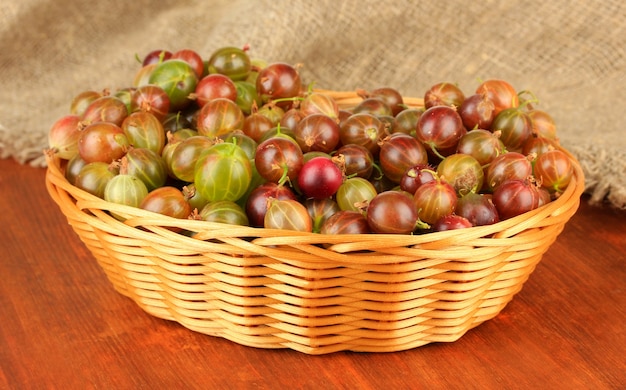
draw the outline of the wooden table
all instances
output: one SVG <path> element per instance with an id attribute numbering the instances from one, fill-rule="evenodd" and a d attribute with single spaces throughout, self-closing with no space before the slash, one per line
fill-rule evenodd
<path id="1" fill-rule="evenodd" d="M 7 159 L 0 161 L 0 216 L 2 236 L 0 253 L 0 389 L 56 388 L 61 389 L 89 389 L 251 388 L 258 389 L 294 388 L 391 389 L 439 388 L 454 389 L 626 389 L 626 213 L 606 208 L 589 206 L 586 199 L 520 292 L 499 316 L 470 331 L 455 343 L 431 344 L 408 351 L 381 354 L 341 352 L 314 357 L 290 350 L 257 349 L 236 344 L 227 340 L 195 333 L 175 323 L 151 317 L 127 298 L 115 292 L 94 259 L 72 230 L 44 188 L 45 170 L 24 166 Z"/>

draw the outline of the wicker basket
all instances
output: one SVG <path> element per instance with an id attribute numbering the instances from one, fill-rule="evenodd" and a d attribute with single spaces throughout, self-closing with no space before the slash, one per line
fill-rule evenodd
<path id="1" fill-rule="evenodd" d="M 561 197 L 538 209 L 493 225 L 421 235 L 327 235 L 226 225 L 194 220 L 174 219 L 139 209 L 109 203 L 69 184 L 63 173 L 62 161 L 49 155 L 46 188 L 77 234 L 90 250 L 117 291 L 130 298 L 150 315 L 177 322 L 194 331 L 227 339 L 243 345 L 264 348 L 288 348 L 308 354 L 323 354 L 342 350 L 380 352 L 406 350 L 430 343 L 455 341 L 470 329 L 497 315 L 520 289 L 571 216 L 576 212 L 584 186 L 583 170 L 572 156 L 575 176 Z M 342 107 L 360 101 L 354 92 L 332 92 Z M 172 231 L 172 226 L 197 233 L 194 239 Z M 110 210 L 126 217 L 125 223 L 109 215 Z M 421 104 L 421 99 L 405 100 L 412 106 Z"/>

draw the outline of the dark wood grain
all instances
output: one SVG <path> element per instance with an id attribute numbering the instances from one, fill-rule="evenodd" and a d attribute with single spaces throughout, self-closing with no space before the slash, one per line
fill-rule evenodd
<path id="1" fill-rule="evenodd" d="M 342 352 L 319 356 L 312 356 L 289 350 L 268 350 L 241 346 L 227 340 L 195 333 L 175 323 L 158 319 L 144 313 L 133 302 L 114 291 L 104 274 L 47 194 L 44 185 L 44 170 L 20 165 L 12 160 L 0 160 L 0 226 L 2 239 L 0 249 L 0 389 L 52 388 L 67 389 L 253 388 L 434 389 L 438 388 L 523 389 L 617 389 L 626 387 L 626 213 L 606 208 L 589 206 L 584 198 L 579 210 L 547 253 L 522 290 L 499 316 L 470 331 L 455 343 L 431 344 L 404 352 L 378 354 Z"/>

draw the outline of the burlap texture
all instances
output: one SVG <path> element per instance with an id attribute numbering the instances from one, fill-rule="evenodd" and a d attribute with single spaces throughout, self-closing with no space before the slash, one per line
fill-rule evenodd
<path id="1" fill-rule="evenodd" d="M 443 2 L 402 0 L 234 1 L 169 0 L 149 1 L 22 0 L 18 2 L 3 1 L 0 5 L 0 157 L 11 157 L 35 165 L 45 164 L 40 154 L 47 144 L 47 132 L 54 120 L 68 112 L 71 98 L 82 90 L 128 87 L 139 65 L 134 58 L 156 48 L 192 48 L 207 57 L 217 47 L 251 45 L 251 56 L 303 64 L 302 77 L 320 87 L 342 90 L 367 89 L 385 85 L 396 87 L 406 96 L 421 96 L 428 87 L 439 81 L 457 82 L 465 92 L 472 92 L 480 79 L 501 78 L 510 81 L 518 90 L 529 89 L 541 99 L 539 107 L 551 113 L 556 120 L 562 144 L 578 156 L 586 172 L 588 190 L 596 203 L 606 199 L 614 206 L 626 207 L 626 148 L 622 127 L 626 65 L 625 29 L 626 7 L 621 0 L 568 2 L 564 0 L 494 1 L 470 2 L 457 0 Z"/>

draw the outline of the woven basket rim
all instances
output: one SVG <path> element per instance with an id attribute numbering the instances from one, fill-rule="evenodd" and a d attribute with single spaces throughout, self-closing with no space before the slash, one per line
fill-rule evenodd
<path id="1" fill-rule="evenodd" d="M 361 241 L 368 242 L 393 240 L 396 246 L 415 246 L 443 240 L 453 242 L 461 236 L 464 240 L 471 236 L 475 238 L 488 237 L 506 237 L 514 235 L 532 226 L 538 221 L 552 215 L 558 215 L 561 208 L 568 208 L 571 203 L 576 202 L 584 190 L 584 175 L 580 165 L 573 155 L 564 148 L 560 148 L 570 157 L 574 171 L 572 179 L 565 191 L 556 199 L 536 209 L 491 225 L 479 226 L 462 229 L 413 235 L 375 234 L 365 234 L 335 235 L 234 225 L 196 220 L 183 220 L 129 206 L 111 203 L 70 184 L 64 176 L 61 166 L 62 160 L 50 153 L 46 153 L 48 168 L 46 184 L 63 190 L 76 202 L 75 206 L 82 210 L 108 210 L 126 216 L 127 220 L 123 222 L 115 221 L 130 227 L 134 227 L 147 224 L 152 226 L 181 228 L 197 231 L 210 231 L 209 237 L 218 232 L 220 237 L 252 237 L 262 240 L 264 244 L 270 245 L 272 241 L 284 243 L 285 238 L 292 237 L 295 243 L 310 244 L 321 243 L 332 244 L 353 243 Z"/>

